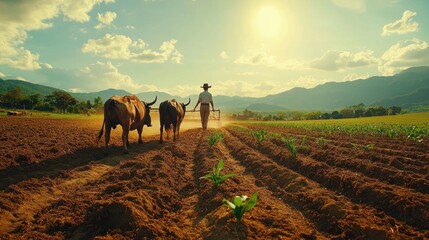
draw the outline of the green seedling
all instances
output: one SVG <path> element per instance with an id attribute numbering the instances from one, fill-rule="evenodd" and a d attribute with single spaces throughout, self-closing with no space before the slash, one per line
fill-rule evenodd
<path id="1" fill-rule="evenodd" d="M 320 149 L 324 149 L 325 148 L 326 140 L 325 138 L 321 137 L 319 138 L 317 138 L 316 141 L 317 144 Z"/>
<path id="2" fill-rule="evenodd" d="M 362 148 L 364 151 L 370 151 L 374 150 L 375 146 L 374 144 L 365 144 L 367 145 L 363 145 Z"/>
<path id="3" fill-rule="evenodd" d="M 297 153 L 299 149 L 299 148 L 295 143 L 296 139 L 294 138 L 289 139 L 283 138 L 281 138 L 281 140 L 284 144 L 285 142 L 286 147 L 290 153 L 291 153 L 293 158 L 296 158 Z"/>
<path id="4" fill-rule="evenodd" d="M 224 181 L 227 179 L 236 175 L 235 173 L 231 173 L 223 175 L 220 173 L 223 168 L 224 164 L 223 159 L 220 159 L 216 167 L 216 163 L 213 167 L 211 172 L 199 178 L 202 179 L 207 179 L 212 181 L 216 187 L 219 187 L 222 183 Z"/>
<path id="5" fill-rule="evenodd" d="M 210 136 L 208 138 L 208 143 L 210 147 L 212 147 L 218 142 L 224 141 L 223 140 L 223 133 L 221 132 L 216 132 L 214 133 Z"/>
<path id="6" fill-rule="evenodd" d="M 260 130 L 258 131 L 253 131 L 252 134 L 256 139 L 258 143 L 258 146 L 261 146 L 263 141 L 267 139 L 267 131 L 265 130 Z"/>
<path id="7" fill-rule="evenodd" d="M 225 199 L 224 198 L 222 202 L 225 204 L 233 211 L 234 215 L 238 221 L 242 221 L 241 220 L 243 216 L 246 211 L 250 211 L 256 204 L 258 195 L 256 191 L 250 198 L 251 199 L 247 200 L 248 196 L 235 196 L 232 200 L 232 202 L 229 201 Z"/>

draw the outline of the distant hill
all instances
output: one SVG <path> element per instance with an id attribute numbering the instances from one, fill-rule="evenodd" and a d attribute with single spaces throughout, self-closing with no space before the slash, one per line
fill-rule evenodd
<path id="1" fill-rule="evenodd" d="M 253 111 L 269 111 L 289 109 L 292 110 L 334 110 L 361 103 L 366 105 L 397 106 L 410 106 L 424 104 L 429 104 L 429 66 L 409 68 L 393 76 L 376 76 L 366 79 L 344 82 L 329 82 L 309 89 L 297 87 L 281 93 L 260 98 L 218 95 L 214 97 L 215 108 L 220 108 L 224 110 L 242 110 L 246 108 Z M 63 91 L 59 89 L 19 80 L 0 80 L 0 94 L 11 90 L 17 87 L 21 88 L 24 95 L 40 94 L 43 96 L 49 95 L 54 91 Z M 162 92 L 144 92 L 135 94 L 142 100 L 147 102 L 152 101 L 157 95 L 158 99 L 155 107 L 161 102 L 170 99 L 176 99 L 181 102 L 187 102 L 191 97 L 191 107 L 195 106 L 198 97 L 198 93 L 185 98 L 178 97 Z M 79 100 L 84 101 L 88 100 L 92 101 L 99 96 L 105 101 L 113 95 L 129 95 L 133 94 L 123 90 L 113 89 L 109 89 L 98 92 L 84 93 L 70 93 Z"/>
<path id="2" fill-rule="evenodd" d="M 23 95 L 27 96 L 32 95 L 39 94 L 43 96 L 50 95 L 52 92 L 57 91 L 64 91 L 59 89 L 46 86 L 38 84 L 35 84 L 28 82 L 20 80 L 4 80 L 0 79 L 0 94 L 10 91 L 18 87 L 21 89 Z"/>
<path id="3" fill-rule="evenodd" d="M 77 99 L 81 101 L 85 101 L 89 100 L 92 102 L 96 98 L 100 96 L 103 102 L 110 98 L 112 96 L 117 95 L 121 96 L 126 95 L 130 95 L 132 94 L 124 90 L 112 89 L 107 89 L 102 91 L 89 93 L 69 93 Z"/>
<path id="4" fill-rule="evenodd" d="M 257 112 L 266 111 L 278 111 L 287 110 L 287 109 L 277 105 L 273 105 L 264 103 L 256 103 L 249 105 L 245 108 L 252 111 L 259 111 Z"/>
<path id="5" fill-rule="evenodd" d="M 261 102 L 281 106 L 292 109 L 300 109 L 304 110 L 309 109 L 336 109 L 361 103 L 368 105 L 374 105 L 379 104 L 385 106 L 390 106 L 394 103 L 399 106 L 411 104 L 426 103 L 429 101 L 429 94 L 423 94 L 429 86 L 429 67 L 413 67 L 393 76 L 377 76 L 366 79 L 344 82 L 331 82 L 320 85 L 310 89 L 300 88 L 296 88 L 274 95 L 267 96 L 258 100 Z"/>

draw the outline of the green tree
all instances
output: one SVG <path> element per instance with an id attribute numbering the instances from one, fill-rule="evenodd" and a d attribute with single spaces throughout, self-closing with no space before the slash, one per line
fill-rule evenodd
<path id="1" fill-rule="evenodd" d="M 2 97 L 3 104 L 5 107 L 14 108 L 18 108 L 23 97 L 22 93 L 21 88 L 17 87 L 19 88 L 15 88 L 5 93 Z"/>
<path id="2" fill-rule="evenodd" d="M 322 112 L 318 111 L 313 111 L 315 112 L 310 112 L 305 115 L 305 119 L 310 120 L 314 120 L 321 119 L 323 114 Z"/>
<path id="3" fill-rule="evenodd" d="M 54 91 L 52 94 L 45 97 L 45 101 L 50 103 L 56 107 L 60 112 L 65 113 L 68 108 L 77 104 L 77 100 L 72 96 L 68 93 L 63 91 Z"/>
<path id="4" fill-rule="evenodd" d="M 355 116 L 355 111 L 354 113 L 353 109 L 349 108 L 345 108 L 345 109 L 340 110 L 340 114 L 344 117 L 342 118 L 354 118 Z"/>
<path id="5" fill-rule="evenodd" d="M 98 111 L 103 109 L 103 105 L 102 100 L 100 96 L 99 96 L 95 98 L 94 101 L 93 107 Z"/>
<path id="6" fill-rule="evenodd" d="M 333 119 L 341 119 L 342 117 L 341 113 L 340 113 L 337 111 L 333 111 L 331 115 Z"/>
<path id="7" fill-rule="evenodd" d="M 391 106 L 389 109 L 389 115 L 396 115 L 401 113 L 402 109 L 401 107 L 397 106 Z"/>

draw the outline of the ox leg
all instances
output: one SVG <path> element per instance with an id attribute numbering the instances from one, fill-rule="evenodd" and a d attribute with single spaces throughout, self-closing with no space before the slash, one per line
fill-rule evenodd
<path id="1" fill-rule="evenodd" d="M 143 129 L 144 125 L 140 126 L 142 127 L 138 127 L 137 132 L 138 130 L 139 140 L 138 138 L 138 143 L 141 144 L 143 143 L 142 136 Z"/>
<path id="2" fill-rule="evenodd" d="M 176 126 L 178 125 L 174 124 L 173 125 L 173 140 L 176 141 Z"/>
<path id="3" fill-rule="evenodd" d="M 160 126 L 161 124 L 160 129 L 160 137 L 159 142 L 162 143 L 163 143 L 163 125 L 161 122 Z"/>
<path id="4" fill-rule="evenodd" d="M 108 145 L 110 141 L 111 127 L 111 126 L 106 124 L 105 129 L 105 149 L 107 150 Z"/>
<path id="5" fill-rule="evenodd" d="M 181 122 L 182 121 L 178 122 L 177 127 L 177 139 L 181 138 L 180 137 L 180 130 Z"/>
<path id="6" fill-rule="evenodd" d="M 124 153 L 128 154 L 127 153 L 129 152 L 127 147 L 129 144 L 128 140 L 129 130 L 129 126 L 125 126 L 127 127 L 123 127 L 123 132 L 122 137 L 124 149 Z"/>

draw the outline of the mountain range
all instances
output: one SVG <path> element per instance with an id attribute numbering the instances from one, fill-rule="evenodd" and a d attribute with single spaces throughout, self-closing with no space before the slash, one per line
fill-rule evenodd
<path id="1" fill-rule="evenodd" d="M 257 111 L 294 110 L 334 110 L 361 103 L 366 105 L 395 106 L 429 105 L 429 66 L 423 66 L 421 67 L 413 67 L 392 76 L 376 76 L 365 79 L 343 82 L 329 82 L 309 89 L 297 87 L 280 93 L 259 98 L 249 97 L 232 96 L 218 95 L 213 97 L 216 108 L 227 110 L 237 110 L 246 109 Z M 0 93 L 1 94 L 17 87 L 21 88 L 23 94 L 28 95 L 39 94 L 43 96 L 51 94 L 54 91 L 61 91 L 63 90 L 19 80 L 0 80 Z M 123 90 L 113 89 L 109 89 L 98 92 L 84 93 L 69 93 L 79 100 L 84 101 L 88 100 L 93 101 L 96 97 L 100 96 L 104 102 L 113 95 L 131 95 L 132 93 Z M 191 95 L 185 98 L 175 96 L 162 92 L 144 92 L 136 94 L 142 101 L 152 101 L 157 95 L 158 99 L 158 103 L 165 100 L 174 98 L 182 102 L 187 102 L 191 97 L 191 107 L 196 103 L 198 95 Z"/>

